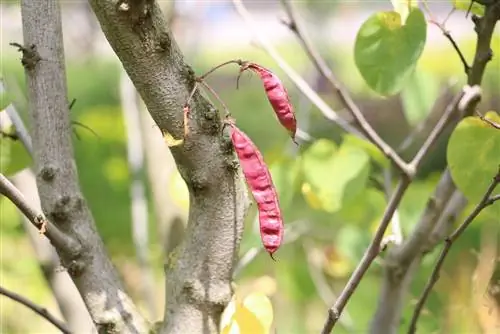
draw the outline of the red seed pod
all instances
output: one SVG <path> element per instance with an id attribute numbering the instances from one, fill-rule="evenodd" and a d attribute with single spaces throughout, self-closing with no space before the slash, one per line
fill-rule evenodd
<path id="1" fill-rule="evenodd" d="M 264 247 L 273 259 L 273 254 L 281 245 L 283 237 L 283 222 L 276 190 L 273 183 L 270 172 L 265 163 L 262 154 L 247 135 L 232 123 L 228 123 L 231 127 L 231 138 L 247 183 L 257 204 L 259 214 L 259 218 L 261 239 Z"/>
<path id="2" fill-rule="evenodd" d="M 259 65 L 252 63 L 246 63 L 241 67 L 240 72 L 250 69 L 258 73 L 263 83 L 268 99 L 270 102 L 280 123 L 288 130 L 293 141 L 297 144 L 295 140 L 296 128 L 297 130 L 296 120 L 292 106 L 286 89 L 279 78 L 269 70 Z"/>

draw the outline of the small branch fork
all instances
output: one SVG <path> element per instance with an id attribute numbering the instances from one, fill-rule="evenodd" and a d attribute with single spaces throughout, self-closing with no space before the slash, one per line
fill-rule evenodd
<path id="1" fill-rule="evenodd" d="M 330 333 L 338 320 L 344 308 L 366 272 L 378 255 L 383 249 L 381 246 L 385 232 L 393 216 L 412 180 L 404 175 L 403 176 L 393 194 L 392 194 L 376 233 L 358 265 L 335 303 L 328 311 L 328 316 L 321 333 L 326 334 Z M 468 108 L 470 104 L 475 103 L 481 96 L 481 91 L 479 86 L 470 87 L 466 85 L 463 90 L 449 103 L 440 119 L 410 164 L 416 171 L 432 145 L 439 136 L 447 123 L 457 109 L 462 112 Z"/>
<path id="2" fill-rule="evenodd" d="M 59 320 L 47 311 L 47 309 L 37 305 L 28 299 L 16 293 L 10 291 L 0 286 L 0 294 L 5 296 L 29 308 L 33 311 L 41 316 L 58 328 L 62 333 L 67 334 L 71 334 L 71 332 L 68 328 L 67 325 Z"/>
<path id="3" fill-rule="evenodd" d="M 471 68 L 466 59 L 463 53 L 459 47 L 457 43 L 452 36 L 449 30 L 446 29 L 446 23 L 451 16 L 455 11 L 453 7 L 443 22 L 438 22 L 435 18 L 428 6 L 427 1 L 423 1 L 424 7 L 423 7 L 426 11 L 430 17 L 429 22 L 439 28 L 443 34 L 450 42 L 457 53 L 463 65 L 465 74 L 468 75 Z M 473 2 L 471 1 L 471 7 Z"/>
<path id="4" fill-rule="evenodd" d="M 426 301 L 434 285 L 439 279 L 439 274 L 446 257 L 453 244 L 462 234 L 472 222 L 480 213 L 482 210 L 491 205 L 500 199 L 500 194 L 492 195 L 493 192 L 500 182 L 500 165 L 497 173 L 493 178 L 481 201 L 479 202 L 475 208 L 463 222 L 451 235 L 444 240 L 444 246 L 439 256 L 434 268 L 414 311 L 408 332 L 409 334 L 413 334 L 416 332 L 417 322 Z"/>
<path id="5" fill-rule="evenodd" d="M 344 127 L 347 131 L 368 139 L 373 143 L 395 164 L 402 173 L 402 177 L 396 189 L 392 194 L 385 212 L 373 239 L 340 295 L 333 306 L 329 309 L 328 316 L 322 331 L 323 334 L 330 333 L 338 320 L 344 308 L 371 264 L 383 249 L 383 236 L 397 208 L 417 171 L 419 166 L 433 145 L 457 110 L 462 113 L 480 100 L 481 96 L 481 90 L 479 86 L 466 86 L 450 101 L 439 120 L 418 152 L 410 163 L 403 161 L 397 153 L 386 143 L 378 135 L 366 120 L 348 93 L 340 84 L 305 34 L 290 2 L 281 0 L 289 17 L 287 24 L 290 29 L 296 34 L 309 57 L 321 75 L 327 79 L 334 89 L 347 110 L 350 111 L 363 133 L 360 134 Z M 315 95 L 304 88 L 298 76 L 284 61 L 263 36 L 257 36 L 263 48 L 279 65 L 306 96 L 322 110 L 321 103 L 317 103 Z M 235 7 L 240 15 L 251 25 L 256 24 L 240 0 L 232 0 Z M 338 120 L 332 119 L 339 124 Z"/>

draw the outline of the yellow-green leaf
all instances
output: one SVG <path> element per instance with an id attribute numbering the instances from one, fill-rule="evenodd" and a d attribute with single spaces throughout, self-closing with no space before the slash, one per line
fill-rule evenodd
<path id="1" fill-rule="evenodd" d="M 460 122 L 453 132 L 449 140 L 447 151 L 447 159 L 453 181 L 470 202 L 476 203 L 480 201 L 496 173 L 500 165 L 500 131 L 478 117 L 467 117 Z M 496 217 L 500 217 L 500 204 L 496 203 L 487 209 L 491 213 L 493 213 Z M 488 113 L 488 118 L 493 121 L 500 119 L 499 114 Z"/>

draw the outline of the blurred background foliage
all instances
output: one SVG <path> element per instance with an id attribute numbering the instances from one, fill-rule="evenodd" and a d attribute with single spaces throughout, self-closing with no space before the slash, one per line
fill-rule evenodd
<path id="1" fill-rule="evenodd" d="M 326 303 L 333 303 L 331 294 L 340 291 L 368 245 L 387 203 L 385 194 L 376 184 L 384 182 L 383 169 L 388 163 L 368 145 L 344 135 L 301 95 L 266 54 L 251 45 L 228 48 L 197 47 L 195 51 L 183 47 L 187 60 L 199 74 L 219 63 L 234 58 L 250 59 L 274 70 L 288 87 L 299 121 L 315 140 L 296 148 L 276 122 L 256 76 L 243 75 L 238 91 L 235 86 L 236 68 L 226 67 L 210 76 L 209 82 L 228 105 L 239 126 L 254 140 L 270 166 L 284 212 L 285 222 L 298 237 L 280 249 L 274 263 L 263 251 L 239 273 L 236 282 L 242 289 L 263 291 L 272 297 L 276 327 L 279 333 L 311 333 L 319 331 L 326 316 Z M 132 241 L 129 187 L 131 177 L 127 162 L 126 137 L 119 96 L 120 65 L 115 58 L 98 54 L 84 59 L 73 56 L 66 59 L 69 99 L 77 99 L 70 116 L 91 128 L 98 136 L 79 127 L 75 128 L 80 139 L 73 139 L 81 185 L 105 244 L 133 296 L 141 294 L 136 285 L 139 270 Z M 426 117 L 450 80 L 464 83 L 463 67 L 453 49 L 446 42 L 427 44 L 415 74 L 400 95 L 389 98 L 379 98 L 369 90 L 354 66 L 353 43 L 332 46 L 326 36 L 337 32 L 327 31 L 315 40 L 340 80 L 352 91 L 371 123 L 393 147 L 397 147 L 415 126 Z M 495 218 L 480 216 L 454 247 L 436 290 L 431 296 L 418 328 L 419 333 L 480 333 L 476 317 L 460 316 L 470 311 L 471 280 L 482 245 L 482 232 Z M 0 198 L 1 218 L 1 257 L 0 272 L 2 285 L 27 296 L 51 310 L 57 307 L 44 281 L 13 206 L 4 198 Z M 404 234 L 408 234 L 417 221 L 445 166 L 448 129 L 425 162 L 420 177 L 412 184 L 398 210 Z M 379 290 L 382 270 L 380 259 L 373 265 L 348 304 L 346 316 L 336 329 L 337 333 L 365 333 L 373 315 Z M 9 86 L 16 106 L 27 123 L 26 92 L 23 69 L 15 52 L 6 45 L 11 39 L 3 34 L 1 74 Z M 54 332 L 51 327 L 22 307 L 1 299 L 1 333 Z M 336 110 L 341 108 L 326 83 L 318 79 L 305 55 L 293 38 L 277 44 L 278 49 Z M 153 206 L 150 200 L 150 254 L 155 274 L 159 309 L 163 307 L 163 265 L 162 248 L 158 239 Z M 482 110 L 500 110 L 498 93 L 500 64 L 498 56 L 489 65 L 484 80 Z M 433 250 L 426 258 L 410 290 L 410 297 L 403 310 L 403 323 L 409 322 L 415 299 L 420 295 L 438 252 Z M 325 2 L 308 1 L 301 10 L 318 19 L 335 16 L 343 7 L 343 2 L 337 1 L 330 6 Z M 249 213 L 240 251 L 242 255 L 260 244 L 254 206 Z M 20 162 L 20 151 L 2 147 L 2 164 Z M 184 183 L 178 181 L 169 189 L 175 199 L 186 207 Z M 458 39 L 462 49 L 470 60 L 475 46 L 474 35 Z M 500 38 L 497 34 L 492 44 L 494 54 L 500 54 Z M 423 138 L 404 152 L 410 158 Z M 493 233 L 498 233 L 499 224 L 493 225 Z M 326 183 L 331 192 L 322 192 Z M 397 175 L 389 181 L 393 186 Z M 351 6 L 348 13 L 357 11 Z M 318 31 L 314 24 L 309 29 Z"/>

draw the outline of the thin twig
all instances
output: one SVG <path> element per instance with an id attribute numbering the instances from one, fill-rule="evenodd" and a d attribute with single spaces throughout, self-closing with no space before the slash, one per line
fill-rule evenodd
<path id="1" fill-rule="evenodd" d="M 434 17 L 429 7 L 428 6 L 427 1 L 423 1 L 424 9 L 428 14 L 430 18 L 429 22 L 439 28 L 443 34 L 450 42 L 457 53 L 463 65 L 465 74 L 468 75 L 471 68 L 462 52 L 457 43 L 451 35 L 451 33 L 446 29 L 445 25 L 448 20 L 454 12 L 455 10 L 453 7 L 446 17 L 446 19 L 440 24 Z"/>
<path id="2" fill-rule="evenodd" d="M 214 67 L 199 77 L 197 78 L 201 80 L 203 80 L 204 79 L 213 72 L 222 67 L 231 64 L 236 64 L 240 66 L 245 62 L 239 59 L 235 59 L 237 60 L 230 60 L 223 63 Z"/>
<path id="3" fill-rule="evenodd" d="M 66 324 L 62 322 L 49 313 L 46 309 L 42 307 L 37 305 L 28 299 L 16 293 L 10 291 L 0 286 L 0 294 L 5 296 L 29 308 L 33 311 L 41 316 L 58 328 L 62 333 L 69 334 L 71 333 Z"/>
<path id="4" fill-rule="evenodd" d="M 461 92 L 455 96 L 453 100 L 449 103 L 441 117 L 409 165 L 413 167 L 416 170 L 430 149 L 444 129 L 457 108 L 461 114 L 473 103 L 476 103 L 481 97 L 481 88 L 478 86 L 471 87 L 466 85 Z"/>
<path id="5" fill-rule="evenodd" d="M 15 136 L 20 139 L 26 149 L 31 156 L 33 156 L 33 150 L 31 138 L 20 116 L 12 104 L 7 107 L 6 112 L 15 130 Z M 2 93 L 5 89 L 3 81 L 0 78 L 0 93 Z"/>
<path id="6" fill-rule="evenodd" d="M 62 250 L 68 251 L 74 254 L 76 254 L 80 247 L 79 243 L 63 233 L 57 227 L 47 220 L 43 214 L 32 207 L 26 200 L 23 194 L 0 172 L 0 193 L 8 198 L 29 220 L 39 231 L 47 236 L 55 246 Z"/>
<path id="7" fill-rule="evenodd" d="M 493 127 L 500 130 L 500 124 L 493 121 L 487 118 L 479 112 L 477 110 L 476 113 L 479 118 Z"/>
<path id="8" fill-rule="evenodd" d="M 306 32 L 303 28 L 299 18 L 291 2 L 286 0 L 280 0 L 285 9 L 290 20 L 287 25 L 295 34 L 301 43 L 303 48 L 318 71 L 330 84 L 337 94 L 345 108 L 352 114 L 356 122 L 360 127 L 368 139 L 375 145 L 404 173 L 411 179 L 416 172 L 381 138 L 368 122 L 361 111 L 352 98 L 347 90 L 342 86 L 312 43 L 308 37 Z"/>
<path id="9" fill-rule="evenodd" d="M 493 204 L 495 201 L 500 199 L 500 195 L 490 196 L 500 182 L 500 165 L 498 171 L 493 178 L 481 201 L 477 205 L 475 208 L 464 221 L 450 236 L 445 239 L 443 248 L 439 256 L 435 266 L 420 298 L 417 304 L 413 314 L 408 332 L 410 334 L 414 334 L 416 331 L 416 324 L 426 301 L 434 285 L 439 279 L 439 273 L 447 255 L 453 244 L 461 235 L 478 215 L 484 209 L 488 206 Z"/>
<path id="10" fill-rule="evenodd" d="M 321 333 L 326 334 L 330 333 L 337 322 L 341 314 L 347 303 L 359 284 L 364 275 L 381 250 L 381 244 L 385 232 L 398 206 L 402 199 L 405 192 L 411 183 L 411 179 L 403 176 L 398 185 L 395 191 L 392 195 L 379 226 L 370 244 L 340 295 L 333 306 L 328 311 L 328 316 Z"/>
<path id="11" fill-rule="evenodd" d="M 222 106 L 226 114 L 226 116 L 229 116 L 231 114 L 227 106 L 223 100 L 218 96 L 217 92 L 202 79 L 201 78 L 198 82 L 208 90 L 216 99 Z"/>
<path id="12" fill-rule="evenodd" d="M 365 138 L 364 134 L 362 133 L 355 127 L 338 115 L 338 113 L 331 109 L 328 105 L 310 86 L 296 71 L 291 68 L 289 64 L 285 61 L 266 38 L 261 34 L 257 28 L 257 24 L 246 8 L 240 0 L 232 0 L 235 8 L 239 14 L 247 23 L 254 33 L 254 34 L 263 50 L 272 58 L 288 77 L 301 93 L 308 97 L 311 101 L 320 111 L 324 117 L 334 122 L 345 131 L 356 135 L 362 138 Z"/>

